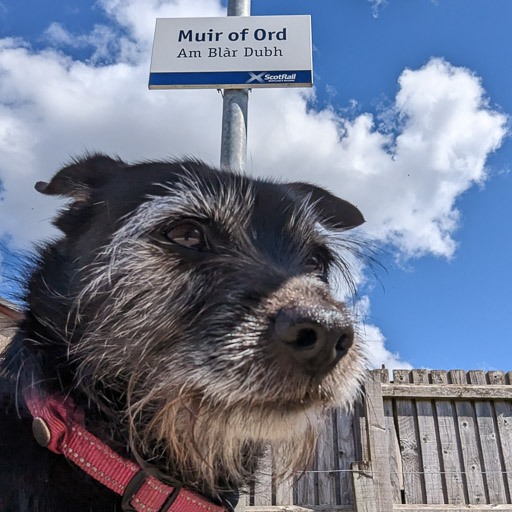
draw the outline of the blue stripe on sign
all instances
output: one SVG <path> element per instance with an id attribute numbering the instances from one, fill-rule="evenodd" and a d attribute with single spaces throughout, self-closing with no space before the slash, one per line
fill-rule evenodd
<path id="1" fill-rule="evenodd" d="M 307 71 L 281 71 L 229 72 L 199 72 L 183 73 L 179 72 L 173 73 L 150 73 L 149 86 L 158 86 L 162 87 L 169 86 L 205 86 L 212 85 L 216 86 L 227 85 L 244 85 L 253 87 L 276 84 L 312 84 L 312 76 L 311 71 Z"/>

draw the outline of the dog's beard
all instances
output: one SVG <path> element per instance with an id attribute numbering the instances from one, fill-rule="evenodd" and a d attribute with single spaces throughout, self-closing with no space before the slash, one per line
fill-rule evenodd
<path id="1" fill-rule="evenodd" d="M 201 400 L 185 399 L 172 402 L 165 406 L 144 431 L 143 436 L 137 440 L 144 449 L 151 449 L 152 453 L 145 453 L 145 459 L 159 458 L 163 455 L 175 476 L 189 485 L 197 486 L 198 490 L 214 496 L 225 491 L 226 487 L 241 486 L 255 478 L 255 464 L 265 449 L 270 449 L 274 455 L 278 455 L 281 471 L 276 476 L 280 479 L 305 469 L 313 454 L 318 431 L 322 423 L 323 408 L 310 406 L 294 407 L 293 411 L 265 406 L 234 406 L 224 407 L 219 404 L 208 404 Z"/>
<path id="2" fill-rule="evenodd" d="M 258 478 L 256 464 L 265 449 L 270 449 L 279 465 L 274 471 L 274 479 L 278 481 L 305 470 L 313 455 L 318 435 L 325 423 L 324 414 L 329 407 L 343 405 L 348 407 L 356 397 L 359 387 L 352 371 L 360 370 L 357 365 L 353 369 L 345 367 L 326 377 L 322 383 L 311 386 L 302 385 L 302 396 L 300 400 L 296 389 L 291 393 L 286 393 L 283 388 L 296 386 L 281 382 L 281 399 L 277 400 L 278 393 L 270 394 L 266 399 L 260 395 L 258 399 L 234 401 L 212 399 L 216 395 L 210 384 L 209 391 L 182 391 L 177 398 L 164 400 L 146 396 L 130 406 L 132 449 L 146 462 L 155 463 L 183 482 L 201 492 L 214 496 L 225 491 L 226 487 L 241 486 Z M 225 388 L 223 396 L 230 396 Z"/>

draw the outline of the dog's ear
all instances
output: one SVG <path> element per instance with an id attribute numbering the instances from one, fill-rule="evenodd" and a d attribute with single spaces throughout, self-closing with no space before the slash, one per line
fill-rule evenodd
<path id="1" fill-rule="evenodd" d="M 288 183 L 290 193 L 297 199 L 302 201 L 306 200 L 310 203 L 321 219 L 322 224 L 327 228 L 332 229 L 347 230 L 358 226 L 364 223 L 365 219 L 359 209 L 347 201 L 339 198 L 324 189 L 308 183 L 300 182 Z"/>
<path id="2" fill-rule="evenodd" d="M 73 198 L 76 203 L 82 203 L 87 201 L 90 197 L 92 191 L 100 187 L 106 183 L 111 173 L 122 167 L 127 167 L 120 159 L 114 159 L 104 155 L 96 154 L 77 161 L 70 165 L 65 167 L 56 173 L 49 183 L 40 181 L 35 184 L 35 189 L 42 194 L 51 195 L 58 195 Z"/>

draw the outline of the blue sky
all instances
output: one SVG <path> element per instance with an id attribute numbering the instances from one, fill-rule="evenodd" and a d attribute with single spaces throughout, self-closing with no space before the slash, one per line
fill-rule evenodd
<path id="1" fill-rule="evenodd" d="M 253 15 L 312 14 L 316 94 L 282 90 L 253 92 L 249 104 L 249 165 L 252 172 L 317 181 L 360 205 L 368 220 L 367 235 L 380 243 L 380 258 L 387 271 L 377 269 L 379 281 L 361 279 L 368 346 L 388 365 L 408 364 L 417 367 L 509 370 L 512 352 L 509 325 L 512 314 L 510 254 L 512 241 L 512 180 L 510 172 L 512 145 L 506 128 L 512 108 L 512 69 L 510 63 L 512 4 L 509 0 L 392 0 L 379 4 L 363 0 L 333 0 L 320 2 L 252 0 Z M 163 7 L 155 1 L 52 2 L 0 0 L 0 104 L 5 122 L 0 124 L 0 178 L 3 190 L 0 205 L 0 235 L 11 251 L 28 248 L 30 241 L 56 235 L 47 224 L 58 203 L 31 195 L 34 180 L 47 178 L 70 157 L 88 148 L 113 152 L 130 161 L 190 152 L 216 164 L 220 132 L 220 101 L 215 91 L 146 91 L 151 36 L 152 15 L 222 15 L 222 6 L 215 0 L 163 1 Z M 381 149 L 389 143 L 398 147 L 410 134 L 430 144 L 410 143 L 394 160 Z M 430 96 L 447 105 L 432 117 L 422 102 Z M 319 138 L 300 159 L 293 156 L 306 143 L 300 137 Z M 287 133 L 272 151 L 267 150 L 271 134 Z M 428 147 L 447 158 L 446 168 L 430 155 Z M 436 197 L 448 188 L 453 192 L 437 207 Z M 281 130 L 266 134 L 269 122 Z M 405 183 L 409 166 L 414 184 Z M 339 140 L 331 140 L 333 128 L 338 128 Z"/>

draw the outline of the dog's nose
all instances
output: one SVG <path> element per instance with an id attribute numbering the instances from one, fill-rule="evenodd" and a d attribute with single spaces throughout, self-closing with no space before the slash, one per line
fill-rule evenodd
<path id="1" fill-rule="evenodd" d="M 277 314 L 275 324 L 275 334 L 277 339 L 291 357 L 308 373 L 315 375 L 328 371 L 348 352 L 354 341 L 354 331 L 352 326 L 341 321 L 337 322 L 328 321 L 324 322 L 314 319 L 315 315 L 309 315 L 298 309 L 283 309 Z"/>

